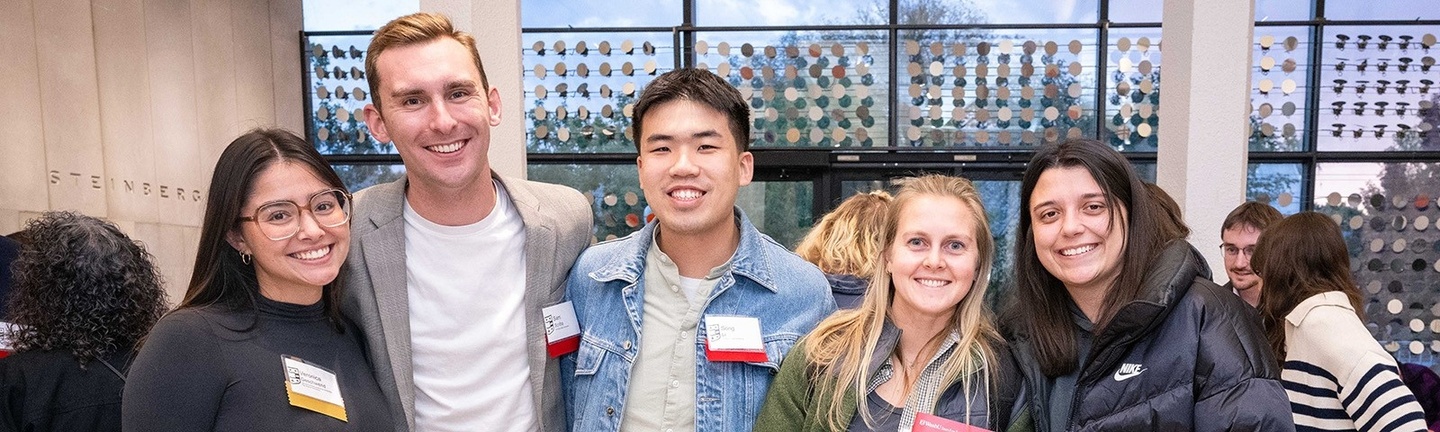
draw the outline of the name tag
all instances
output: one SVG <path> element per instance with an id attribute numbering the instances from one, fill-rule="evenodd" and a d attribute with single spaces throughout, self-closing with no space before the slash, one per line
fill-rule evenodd
<path id="1" fill-rule="evenodd" d="M 285 371 L 287 395 L 292 406 L 309 410 L 348 422 L 343 399 L 335 374 L 325 368 L 312 364 L 294 356 L 281 355 Z"/>
<path id="2" fill-rule="evenodd" d="M 580 327 L 571 301 L 567 301 L 541 309 L 544 319 L 548 356 L 553 357 L 559 357 L 577 351 L 580 343 Z"/>
<path id="3" fill-rule="evenodd" d="M 707 361 L 716 362 L 764 362 L 768 360 L 764 347 L 759 318 L 754 317 L 718 315 L 705 315 L 705 322 L 707 338 L 705 344 Z"/>
<path id="4" fill-rule="evenodd" d="M 912 432 L 992 432 L 986 429 L 969 425 L 967 424 L 926 413 L 916 413 L 916 417 L 912 428 Z"/>

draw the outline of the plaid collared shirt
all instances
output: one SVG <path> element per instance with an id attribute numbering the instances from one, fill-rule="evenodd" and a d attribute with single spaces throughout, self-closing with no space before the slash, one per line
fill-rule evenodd
<path id="1" fill-rule="evenodd" d="M 907 397 L 899 426 L 899 431 L 910 431 L 913 426 L 917 412 L 933 413 L 936 403 L 945 384 L 940 372 L 941 366 L 955 352 L 960 337 L 957 332 L 951 332 L 935 355 L 927 364 L 922 371 L 915 387 Z M 887 356 L 887 360 L 880 367 L 870 381 L 867 393 L 874 393 L 879 386 L 889 381 L 894 375 L 893 359 Z"/>

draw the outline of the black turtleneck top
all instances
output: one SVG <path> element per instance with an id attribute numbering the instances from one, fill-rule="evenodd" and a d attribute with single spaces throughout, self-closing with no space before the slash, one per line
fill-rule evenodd
<path id="1" fill-rule="evenodd" d="M 216 305 L 178 310 L 163 317 L 148 336 L 128 374 L 122 405 L 124 431 L 369 431 L 388 430 L 394 427 L 387 406 L 364 354 L 362 339 L 355 325 L 344 319 L 344 332 L 338 332 L 324 313 L 324 301 L 309 306 L 284 303 L 258 297 L 256 310 L 233 310 Z M 335 373 L 349 422 L 291 405 L 286 390 L 286 376 L 282 355 L 296 357 Z"/>

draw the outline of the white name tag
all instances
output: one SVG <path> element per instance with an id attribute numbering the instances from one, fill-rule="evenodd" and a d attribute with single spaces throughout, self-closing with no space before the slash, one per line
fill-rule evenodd
<path id="1" fill-rule="evenodd" d="M 767 360 L 759 319 L 755 317 L 719 315 L 705 315 L 706 339 L 706 350 L 707 358 L 711 361 L 735 361 L 762 362 Z"/>
<path id="2" fill-rule="evenodd" d="M 343 421 L 347 420 L 343 398 L 335 374 L 319 366 L 311 364 L 297 357 L 286 355 L 282 355 L 285 372 L 287 393 L 290 399 L 291 405 L 304 408 L 334 417 Z"/>
<path id="3" fill-rule="evenodd" d="M 558 357 L 576 351 L 579 345 L 580 327 L 571 301 L 567 301 L 558 304 L 543 308 L 542 313 L 544 321 L 548 354 L 552 357 Z"/>

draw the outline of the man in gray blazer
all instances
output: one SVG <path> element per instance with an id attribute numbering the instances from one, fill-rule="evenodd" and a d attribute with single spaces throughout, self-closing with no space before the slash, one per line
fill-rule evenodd
<path id="1" fill-rule="evenodd" d="M 421 13 L 398 18 L 375 32 L 365 62 L 373 103 L 365 107 L 365 122 L 380 142 L 393 142 L 407 169 L 405 178 L 356 193 L 343 311 L 362 328 L 377 379 L 397 420 L 395 430 L 565 430 L 557 361 L 547 353 L 547 316 L 564 300 L 563 281 L 579 252 L 591 241 L 592 218 L 587 199 L 571 188 L 499 176 L 488 167 L 489 131 L 502 119 L 499 92 L 488 85 L 472 36 L 455 30 L 446 16 Z"/>

